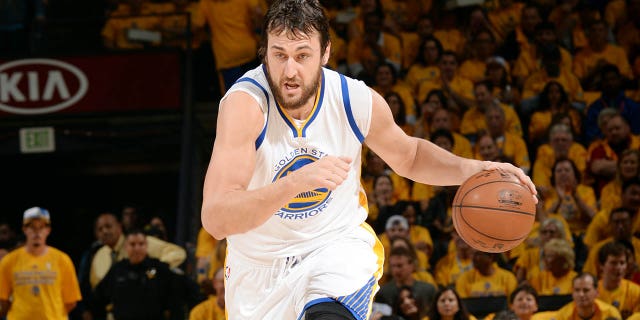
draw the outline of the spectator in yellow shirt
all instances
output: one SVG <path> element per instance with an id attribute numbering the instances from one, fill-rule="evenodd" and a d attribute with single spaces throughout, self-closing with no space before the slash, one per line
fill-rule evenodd
<path id="1" fill-rule="evenodd" d="M 543 246 L 543 255 L 542 259 L 544 263 L 544 269 L 533 272 L 528 281 L 541 295 L 563 295 L 571 293 L 571 287 L 572 279 L 578 274 L 574 271 L 575 261 L 575 253 L 569 242 L 564 239 L 552 239 Z"/>
<path id="2" fill-rule="evenodd" d="M 609 118 L 604 124 L 605 128 L 605 139 L 596 140 L 589 145 L 588 152 L 589 153 L 587 165 L 588 171 L 595 180 L 594 187 L 599 193 L 606 183 L 614 179 L 617 168 L 617 164 L 619 157 L 624 150 L 629 149 L 636 149 L 640 148 L 640 136 L 631 133 L 629 124 L 627 119 L 620 114 L 616 113 Z M 599 113 L 604 114 L 606 109 Z"/>
<path id="3" fill-rule="evenodd" d="M 414 126 L 407 122 L 406 110 L 404 102 L 401 95 L 394 91 L 390 91 L 384 95 L 385 100 L 388 103 L 393 116 L 393 118 L 396 123 L 407 135 L 412 136 L 414 135 Z"/>
<path id="4" fill-rule="evenodd" d="M 424 38 L 419 47 L 414 63 L 411 64 L 405 77 L 405 81 L 412 91 L 414 95 L 417 99 L 420 85 L 424 82 L 429 81 L 434 81 L 440 77 L 440 70 L 438 66 L 438 62 L 443 51 L 442 45 L 439 40 L 432 36 L 429 36 Z"/>
<path id="5" fill-rule="evenodd" d="M 497 255 L 493 253 L 489 253 L 480 251 L 475 251 L 472 258 L 473 264 L 473 269 L 465 272 L 456 280 L 456 288 L 461 298 L 474 297 L 499 296 L 509 296 L 516 287 L 517 283 L 516 277 L 509 271 L 499 267 L 495 261 Z"/>
<path id="6" fill-rule="evenodd" d="M 364 15 L 364 32 L 362 36 L 354 39 L 351 39 L 348 44 L 347 63 L 351 74 L 357 75 L 364 69 L 363 63 L 367 56 L 375 56 L 387 62 L 391 63 L 396 71 L 400 71 L 402 66 L 402 46 L 399 38 L 383 30 L 384 15 L 380 13 L 372 12 Z"/>
<path id="7" fill-rule="evenodd" d="M 574 73 L 582 83 L 582 87 L 589 91 L 598 91 L 598 81 L 597 76 L 600 71 L 600 67 L 607 63 L 609 63 L 617 66 L 623 76 L 629 79 L 633 79 L 632 71 L 625 51 L 618 46 L 608 43 L 608 29 L 605 21 L 596 21 L 589 26 L 587 34 L 589 45 L 576 54 L 574 61 L 573 69 Z"/>
<path id="8" fill-rule="evenodd" d="M 416 103 L 410 88 L 403 83 L 398 81 L 397 72 L 393 65 L 387 61 L 379 65 L 376 69 L 375 83 L 374 90 L 383 96 L 391 92 L 395 92 L 401 97 L 404 107 L 404 113 L 406 117 L 405 121 L 411 124 L 415 123 L 416 117 Z"/>
<path id="9" fill-rule="evenodd" d="M 487 124 L 485 115 L 490 106 L 498 105 L 504 111 L 505 131 L 517 136 L 522 137 L 522 128 L 518 117 L 515 111 L 511 108 L 498 102 L 492 94 L 493 84 L 489 81 L 485 80 L 474 84 L 474 90 L 476 105 L 465 112 L 462 119 L 460 133 L 464 135 L 474 144 L 480 130 L 487 129 Z"/>
<path id="10" fill-rule="evenodd" d="M 506 60 L 500 56 L 493 56 L 487 60 L 486 67 L 485 78 L 493 84 L 493 95 L 502 103 L 508 106 L 513 107 L 519 104 L 521 96 L 519 88 L 513 85 L 510 73 L 510 68 Z"/>
<path id="11" fill-rule="evenodd" d="M 542 61 L 542 55 L 545 48 L 551 46 L 558 46 L 561 54 L 561 68 L 565 68 L 571 72 L 572 61 L 571 53 L 563 47 L 559 46 L 556 31 L 555 25 L 549 22 L 540 22 L 535 28 L 535 45 L 531 46 L 529 51 L 521 51 L 520 54 L 515 62 L 512 74 L 518 86 L 522 86 L 528 77 L 535 72 L 541 70 L 543 66 Z"/>
<path id="12" fill-rule="evenodd" d="M 631 209 L 622 207 L 618 207 L 610 211 L 607 226 L 607 231 L 610 236 L 602 240 L 590 247 L 589 254 L 582 271 L 587 271 L 599 275 L 602 270 L 602 264 L 605 262 L 599 261 L 599 251 L 610 242 L 629 242 L 634 250 L 634 254 L 631 258 L 635 259 L 640 258 L 640 239 L 633 236 L 633 219 L 636 213 Z"/>
<path id="13" fill-rule="evenodd" d="M 424 49 L 422 47 L 428 38 L 436 39 L 433 37 L 434 27 L 432 17 L 427 15 L 422 15 L 415 26 L 410 26 L 408 30 L 403 30 L 400 34 L 403 47 L 403 73 L 407 73 L 413 64 L 414 65 L 423 53 L 420 52 Z M 440 52 L 442 52 L 442 47 L 440 47 Z M 436 58 L 433 62 L 437 62 Z"/>
<path id="14" fill-rule="evenodd" d="M 222 94 L 238 79 L 247 71 L 258 65 L 258 59 L 260 54 L 257 49 L 259 40 L 256 30 L 260 29 L 266 8 L 266 2 L 259 0 L 236 0 L 224 1 L 200 0 L 200 7 L 210 31 L 211 37 L 211 43 L 220 82 Z M 266 41 L 267 37 L 263 36 L 261 40 Z"/>
<path id="15" fill-rule="evenodd" d="M 555 319 L 560 320 L 571 320 L 586 319 L 597 320 L 616 319 L 621 320 L 622 318 L 618 310 L 613 306 L 605 302 L 598 299 L 598 282 L 596 277 L 589 273 L 581 273 L 572 280 L 572 293 L 573 301 L 564 306 L 558 311 Z"/>
<path id="16" fill-rule="evenodd" d="M 521 51 L 529 51 L 531 46 L 534 44 L 535 36 L 535 27 L 538 23 L 543 22 L 539 7 L 532 4 L 528 4 L 522 7 L 520 24 L 511 32 L 506 36 L 503 47 L 499 51 L 504 58 L 511 63 L 515 62 Z"/>
<path id="17" fill-rule="evenodd" d="M 566 113 L 570 116 L 571 127 L 578 130 L 582 127 L 581 116 L 579 112 L 571 106 L 568 96 L 561 83 L 552 80 L 547 83 L 539 96 L 539 101 L 538 106 L 531 116 L 528 129 L 528 140 L 535 147 L 539 146 L 546 138 L 549 127 L 552 123 L 552 119 L 555 114 Z M 579 131 L 574 133 L 580 135 Z"/>
<path id="18" fill-rule="evenodd" d="M 511 0 L 500 0 L 497 8 L 495 8 L 488 13 L 489 20 L 497 32 L 500 39 L 505 39 L 508 34 L 514 30 L 520 24 L 521 18 L 521 13 L 524 3 L 518 2 Z"/>
<path id="19" fill-rule="evenodd" d="M 453 231 L 451 243 L 455 245 L 455 250 L 448 252 L 445 256 L 438 260 L 434 270 L 435 278 L 439 286 L 444 287 L 453 285 L 461 274 L 472 269 L 473 265 L 472 261 L 474 250 L 465 242 L 461 239 L 455 231 Z"/>
<path id="20" fill-rule="evenodd" d="M 493 137 L 496 142 L 501 154 L 509 158 L 513 159 L 514 164 L 522 169 L 526 173 L 530 172 L 531 166 L 529 156 L 526 144 L 522 137 L 507 131 L 506 117 L 504 109 L 500 106 L 495 104 L 489 106 L 485 111 L 485 118 L 488 133 Z"/>
<path id="21" fill-rule="evenodd" d="M 48 210 L 38 207 L 33 207 L 23 212 L 22 229 L 26 239 L 23 246 L 14 250 L 3 257 L 0 263 L 0 318 L 15 319 L 38 319 L 59 320 L 68 319 L 68 315 L 82 298 L 73 262 L 67 254 L 47 244 L 47 239 L 51 232 L 51 218 Z"/>
<path id="22" fill-rule="evenodd" d="M 636 177 L 640 176 L 640 150 L 636 149 L 628 149 L 623 151 L 618 161 L 615 179 L 606 184 L 601 191 L 600 200 L 600 206 L 601 210 L 609 210 L 618 207 L 622 204 L 621 200 L 622 190 L 622 184 L 626 181 Z"/>
<path id="23" fill-rule="evenodd" d="M 587 226 L 596 213 L 596 199 L 594 191 L 591 187 L 580 183 L 581 179 L 581 175 L 575 164 L 572 160 L 565 158 L 556 159 L 553 167 L 551 179 L 551 185 L 556 192 L 548 192 L 547 208 L 550 212 L 561 214 L 569 224 L 571 231 L 574 235 L 581 235 L 586 230 Z"/>
<path id="24" fill-rule="evenodd" d="M 637 233 L 640 229 L 640 178 L 635 177 L 623 182 L 622 188 L 621 207 L 626 208 L 632 212 L 632 233 Z M 591 248 L 600 241 L 612 236 L 610 229 L 608 226 L 611 210 L 604 209 L 599 211 L 589 224 L 584 237 L 584 241 L 585 245 Z"/>
<path id="25" fill-rule="evenodd" d="M 440 57 L 438 64 L 440 72 L 440 77 L 432 81 L 425 81 L 420 84 L 418 91 L 418 101 L 425 101 L 428 93 L 435 89 L 439 89 L 443 90 L 449 100 L 449 107 L 457 112 L 460 112 L 469 108 L 473 103 L 473 83 L 469 80 L 459 75 L 458 72 L 459 67 L 457 55 L 451 51 L 444 51 Z"/>
<path id="26" fill-rule="evenodd" d="M 224 297 L 225 293 L 224 284 L 224 268 L 216 270 L 212 283 L 215 291 L 215 295 L 211 295 L 208 299 L 193 307 L 189 314 L 189 320 L 225 320 L 225 301 Z"/>
<path id="27" fill-rule="evenodd" d="M 617 308 L 624 320 L 632 314 L 640 311 L 640 286 L 624 278 L 626 273 L 627 265 L 627 248 L 619 242 L 609 242 L 600 248 L 597 253 L 598 257 L 598 262 L 601 273 L 598 289 L 600 300 L 610 304 Z"/>
<path id="28" fill-rule="evenodd" d="M 558 46 L 554 45 L 542 48 L 542 68 L 529 76 L 524 84 L 522 96 L 523 100 L 529 99 L 541 93 L 545 85 L 550 81 L 554 80 L 561 84 L 568 94 L 570 102 L 583 102 L 584 100 L 582 87 L 578 78 L 565 68 L 561 68 L 562 59 Z M 535 108 L 530 105 L 525 105 L 526 101 L 523 101 L 522 112 L 522 116 L 529 116 Z M 584 105 L 580 105 L 580 110 L 584 109 Z"/>
<path id="29" fill-rule="evenodd" d="M 452 121 L 452 116 L 450 111 L 443 108 L 439 108 L 434 111 L 431 119 L 430 128 L 432 133 L 439 129 L 443 129 L 448 131 L 452 133 L 453 139 L 453 143 L 451 152 L 462 157 L 469 158 L 473 158 L 473 153 L 472 149 L 471 144 L 468 139 L 459 133 L 454 131 Z"/>
<path id="30" fill-rule="evenodd" d="M 477 32 L 472 40 L 471 51 L 471 57 L 463 62 L 460 67 L 459 75 L 468 79 L 475 83 L 484 79 L 485 79 L 486 65 L 487 60 L 495 54 L 496 45 L 496 41 L 493 35 L 490 31 L 485 29 Z"/>
<path id="31" fill-rule="evenodd" d="M 574 141 L 573 134 L 570 127 L 563 123 L 559 123 L 552 126 L 549 132 L 549 143 L 541 145 L 538 149 L 533 169 L 533 175 L 532 179 L 541 192 L 546 194 L 554 191 L 551 185 L 552 167 L 557 159 L 567 158 L 573 161 L 582 176 L 584 176 L 586 168 L 586 164 L 587 150 L 580 144 Z"/>
<path id="32" fill-rule="evenodd" d="M 530 280 L 532 276 L 545 269 L 543 262 L 544 250 L 546 243 L 553 239 L 566 239 L 567 237 L 566 233 L 567 231 L 561 220 L 563 218 L 557 218 L 553 216 L 549 216 L 539 224 L 539 235 L 535 245 L 523 251 L 517 259 L 514 265 L 513 270 L 519 283 L 526 280 Z"/>

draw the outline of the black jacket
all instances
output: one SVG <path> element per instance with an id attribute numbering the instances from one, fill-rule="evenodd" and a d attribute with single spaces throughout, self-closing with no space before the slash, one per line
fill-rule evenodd
<path id="1" fill-rule="evenodd" d="M 116 320 L 156 320 L 165 319 L 164 312 L 168 310 L 175 312 L 179 306 L 181 287 L 179 276 L 170 270 L 168 265 L 154 258 L 147 257 L 140 264 L 132 265 L 127 258 L 113 265 L 105 277 L 97 286 L 94 293 L 94 308 L 103 310 L 109 304 L 113 305 L 113 313 Z"/>

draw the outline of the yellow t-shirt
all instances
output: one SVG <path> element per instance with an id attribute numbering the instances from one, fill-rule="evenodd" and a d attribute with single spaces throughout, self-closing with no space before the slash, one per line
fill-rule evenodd
<path id="1" fill-rule="evenodd" d="M 589 224 L 584 237 L 583 241 L 586 246 L 590 248 L 599 242 L 611 236 L 608 225 L 611 210 L 607 210 L 603 209 L 598 212 L 593 218 Z M 632 232 L 640 231 L 640 215 L 634 215 L 632 223 Z"/>
<path id="2" fill-rule="evenodd" d="M 553 115 L 550 110 L 545 110 L 543 111 L 538 111 L 534 112 L 531 116 L 530 122 L 528 130 L 529 134 L 529 141 L 533 141 L 535 139 L 546 139 L 547 132 L 552 120 Z M 581 115 L 577 110 L 573 109 L 569 109 L 569 116 L 571 120 L 571 124 L 576 131 L 576 135 L 579 136 L 581 131 L 582 126 Z"/>
<path id="3" fill-rule="evenodd" d="M 509 296 L 518 284 L 515 275 L 511 272 L 501 268 L 494 264 L 495 273 L 490 276 L 485 276 L 481 274 L 474 268 L 462 274 L 456 281 L 456 290 L 459 294 L 461 298 L 474 297 L 499 296 Z"/>
<path id="4" fill-rule="evenodd" d="M 463 53 L 466 43 L 465 37 L 459 29 L 455 28 L 456 29 L 443 29 L 434 31 L 433 36 L 438 39 L 441 43 L 444 51 L 453 51 L 459 54 Z"/>
<path id="5" fill-rule="evenodd" d="M 485 61 L 481 61 L 476 59 L 468 59 L 462 63 L 459 69 L 458 74 L 463 77 L 468 79 L 475 83 L 485 79 L 486 63 Z"/>
<path id="6" fill-rule="evenodd" d="M 225 320 L 225 310 L 217 305 L 217 296 L 210 296 L 208 299 L 193 307 L 189 314 L 189 320 Z"/>
<path id="7" fill-rule="evenodd" d="M 526 249 L 523 253 L 519 255 L 513 267 L 514 273 L 521 269 L 525 269 L 526 271 L 527 279 L 530 279 L 534 274 L 538 273 L 542 270 L 544 270 L 544 265 L 540 255 L 542 255 L 540 247 L 531 247 L 533 248 Z"/>
<path id="8" fill-rule="evenodd" d="M 136 29 L 160 32 L 161 26 L 161 16 L 128 16 L 125 10 L 118 10 L 110 16 L 102 30 L 101 34 L 104 42 L 109 46 L 120 49 L 140 49 L 145 47 L 143 42 L 130 41 L 127 35 L 130 29 Z M 142 15 L 156 13 L 147 8 L 149 7 L 144 5 L 140 14 Z M 160 45 L 160 42 L 154 42 L 150 45 Z M 117 14 L 119 11 L 122 15 Z"/>
<path id="9" fill-rule="evenodd" d="M 536 51 L 536 47 L 532 46 L 529 51 L 521 51 L 516 61 L 512 72 L 512 76 L 522 78 L 526 80 L 533 73 L 542 69 L 542 64 L 541 59 L 537 56 Z M 571 70 L 573 59 L 570 53 L 564 48 L 560 47 L 561 58 L 561 62 L 560 64 L 561 68 L 567 68 L 568 71 L 572 71 Z"/>
<path id="10" fill-rule="evenodd" d="M 482 129 L 486 129 L 487 127 L 484 113 L 476 105 L 466 111 L 464 114 L 461 122 L 460 133 L 464 135 L 476 133 Z M 522 130 L 520 121 L 515 111 L 510 107 L 501 103 L 500 105 L 504 112 L 505 116 L 505 123 L 506 131 L 517 136 L 522 137 Z"/>
<path id="11" fill-rule="evenodd" d="M 392 88 L 391 90 L 399 95 L 403 103 L 405 108 L 405 112 L 406 116 L 416 116 L 416 105 L 415 101 L 414 96 L 409 86 L 399 82 L 397 82 Z M 379 87 L 375 86 L 372 88 L 381 95 L 383 96 L 386 94 Z"/>
<path id="12" fill-rule="evenodd" d="M 402 41 L 403 55 L 403 67 L 402 65 L 403 70 L 408 70 L 415 61 L 419 51 L 419 47 L 421 43 L 420 36 L 415 32 L 401 32 L 400 35 Z"/>
<path id="13" fill-rule="evenodd" d="M 423 82 L 436 81 L 440 78 L 440 69 L 436 66 L 425 66 L 417 64 L 413 64 L 409 69 L 408 73 L 405 77 L 405 82 L 411 89 L 415 97 L 417 98 L 420 96 L 418 95 L 420 86 Z M 419 103 L 424 101 L 422 100 L 418 100 Z M 426 93 L 425 96 L 426 99 Z"/>
<path id="14" fill-rule="evenodd" d="M 529 158 L 527 146 L 524 140 L 520 136 L 507 132 L 502 136 L 494 139 L 499 150 L 499 153 L 514 160 L 513 161 L 515 165 L 523 169 L 526 173 L 530 170 L 531 166 Z M 477 149 L 475 159 L 484 160 Z"/>
<path id="15" fill-rule="evenodd" d="M 602 52 L 595 52 L 588 46 L 587 46 L 577 53 L 574 60 L 573 69 L 573 73 L 580 79 L 582 79 L 590 73 L 598 64 L 600 59 L 617 66 L 621 74 L 629 79 L 633 79 L 633 75 L 626 53 L 621 47 L 611 44 L 607 44 L 605 48 Z"/>
<path id="16" fill-rule="evenodd" d="M 211 42 L 217 69 L 226 69 L 242 65 L 256 59 L 257 55 L 258 37 L 255 32 L 255 27 L 252 22 L 252 15 L 258 12 L 266 12 L 266 8 L 264 3 L 258 0 L 227 0 L 223 1 L 201 0 L 200 7 L 210 29 L 211 37 Z"/>
<path id="17" fill-rule="evenodd" d="M 438 285 L 443 286 L 447 286 L 455 283 L 460 276 L 462 274 L 467 271 L 472 270 L 473 266 L 472 263 L 472 259 L 468 259 L 464 260 L 458 258 L 455 251 L 449 253 L 438 261 L 435 267 L 435 278 Z"/>
<path id="18" fill-rule="evenodd" d="M 539 94 L 542 92 L 545 86 L 549 81 L 554 80 L 561 84 L 571 100 L 576 101 L 584 101 L 584 92 L 580 83 L 580 82 L 576 76 L 568 70 L 561 68 L 559 76 L 554 78 L 547 75 L 546 70 L 542 69 L 530 75 L 525 82 L 523 88 L 522 98 L 527 99 Z"/>
<path id="19" fill-rule="evenodd" d="M 464 98 L 469 100 L 474 101 L 473 82 L 463 77 L 456 75 L 449 83 L 451 90 Z M 418 91 L 418 97 L 417 101 L 425 101 L 426 98 L 429 92 L 434 89 L 442 89 L 443 85 L 440 77 L 432 81 L 423 81 L 420 85 Z"/>
<path id="20" fill-rule="evenodd" d="M 197 238 L 195 254 L 196 258 L 208 257 L 214 253 L 217 241 L 214 237 L 209 234 L 202 226 L 198 233 Z"/>
<path id="21" fill-rule="evenodd" d="M 598 275 L 598 267 L 599 263 L 598 258 L 598 252 L 606 243 L 614 241 L 613 237 L 608 237 L 592 246 L 589 251 L 588 255 L 583 267 L 583 271 L 589 272 L 595 275 Z M 634 249 L 634 257 L 636 261 L 640 261 L 640 243 L 640 239 L 632 236 L 631 243 Z"/>
<path id="22" fill-rule="evenodd" d="M 488 16 L 489 21 L 493 26 L 497 33 L 500 39 L 505 39 L 508 34 L 516 28 L 520 24 L 521 18 L 521 11 L 525 3 L 513 2 L 513 4 L 508 7 L 498 7 L 493 10 L 489 11 Z"/>
<path id="23" fill-rule="evenodd" d="M 601 191 L 600 200 L 600 210 L 611 210 L 618 207 L 622 206 L 621 194 L 622 196 L 622 183 L 618 180 L 612 180 L 604 186 Z"/>
<path id="24" fill-rule="evenodd" d="M 618 309 L 622 314 L 630 314 L 640 311 L 640 286 L 626 279 L 622 279 L 620 286 L 612 291 L 607 290 L 604 286 L 602 280 L 599 281 L 598 290 L 598 298 L 603 301 L 612 305 Z"/>
<path id="25" fill-rule="evenodd" d="M 559 278 L 555 278 L 550 271 L 546 270 L 541 271 L 537 270 L 527 281 L 535 288 L 539 295 L 563 295 L 572 293 L 572 286 L 573 278 L 578 274 L 573 270 L 569 271 L 567 274 Z"/>
<path id="26" fill-rule="evenodd" d="M 534 163 L 532 180 L 536 186 L 551 188 L 551 179 L 552 169 L 555 162 L 555 153 L 552 147 L 548 144 L 543 144 L 538 149 L 535 162 Z M 570 146 L 568 155 L 569 159 L 573 161 L 580 172 L 584 176 L 586 168 L 587 150 L 580 144 L 575 142 Z M 555 193 L 555 190 L 552 190 L 548 193 Z"/>
<path id="27" fill-rule="evenodd" d="M 382 53 L 386 59 L 398 66 L 401 67 L 403 53 L 401 43 L 397 37 L 385 32 L 382 32 L 382 36 L 377 44 L 381 47 Z M 348 42 L 347 49 L 347 62 L 350 66 L 354 64 L 362 63 L 363 61 L 368 60 L 366 57 L 372 55 L 371 48 L 364 43 L 364 37 L 358 37 L 360 38 L 353 39 Z"/>
<path id="28" fill-rule="evenodd" d="M 67 320 L 68 316 L 64 305 L 74 303 L 82 299 L 74 266 L 68 255 L 52 247 L 48 247 L 46 253 L 41 256 L 30 255 L 23 246 L 7 254 L 0 262 L 0 300 L 13 300 L 6 319 L 34 319 Z"/>
<path id="29" fill-rule="evenodd" d="M 605 320 L 610 317 L 617 319 L 622 319 L 622 318 L 618 310 L 613 306 L 601 300 L 595 299 L 596 311 L 594 315 L 589 319 L 594 320 Z M 579 320 L 582 318 L 578 316 L 576 309 L 575 302 L 572 301 L 557 311 L 557 315 L 556 320 Z"/>
<path id="30" fill-rule="evenodd" d="M 572 234 L 579 234 L 585 231 L 589 223 L 588 218 L 585 213 L 581 211 L 575 201 L 571 200 L 572 201 L 564 201 L 554 213 L 561 214 L 569 224 Z M 586 204 L 596 210 L 597 208 L 595 193 L 592 187 L 583 184 L 579 184 L 576 189 L 576 193 L 581 197 Z M 549 211 L 558 199 L 557 192 L 550 192 L 547 199 L 545 201 L 545 209 Z"/>

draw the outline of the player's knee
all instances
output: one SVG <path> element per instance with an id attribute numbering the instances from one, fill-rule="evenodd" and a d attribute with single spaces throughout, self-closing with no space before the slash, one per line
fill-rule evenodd
<path id="1" fill-rule="evenodd" d="M 323 302 L 309 307 L 305 313 L 305 320 L 342 320 L 346 319 L 351 320 L 357 320 L 346 307 L 341 304 L 337 302 Z"/>

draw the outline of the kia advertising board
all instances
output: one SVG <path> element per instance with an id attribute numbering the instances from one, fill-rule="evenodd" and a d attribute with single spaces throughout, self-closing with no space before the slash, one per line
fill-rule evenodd
<path id="1" fill-rule="evenodd" d="M 145 52 L 96 56 L 57 58 L 23 59 L 8 61 L 0 61 L 0 116 L 26 116 L 59 113 L 76 113 L 121 112 L 143 110 L 179 109 L 181 105 L 181 63 L 179 54 L 172 52 Z"/>

